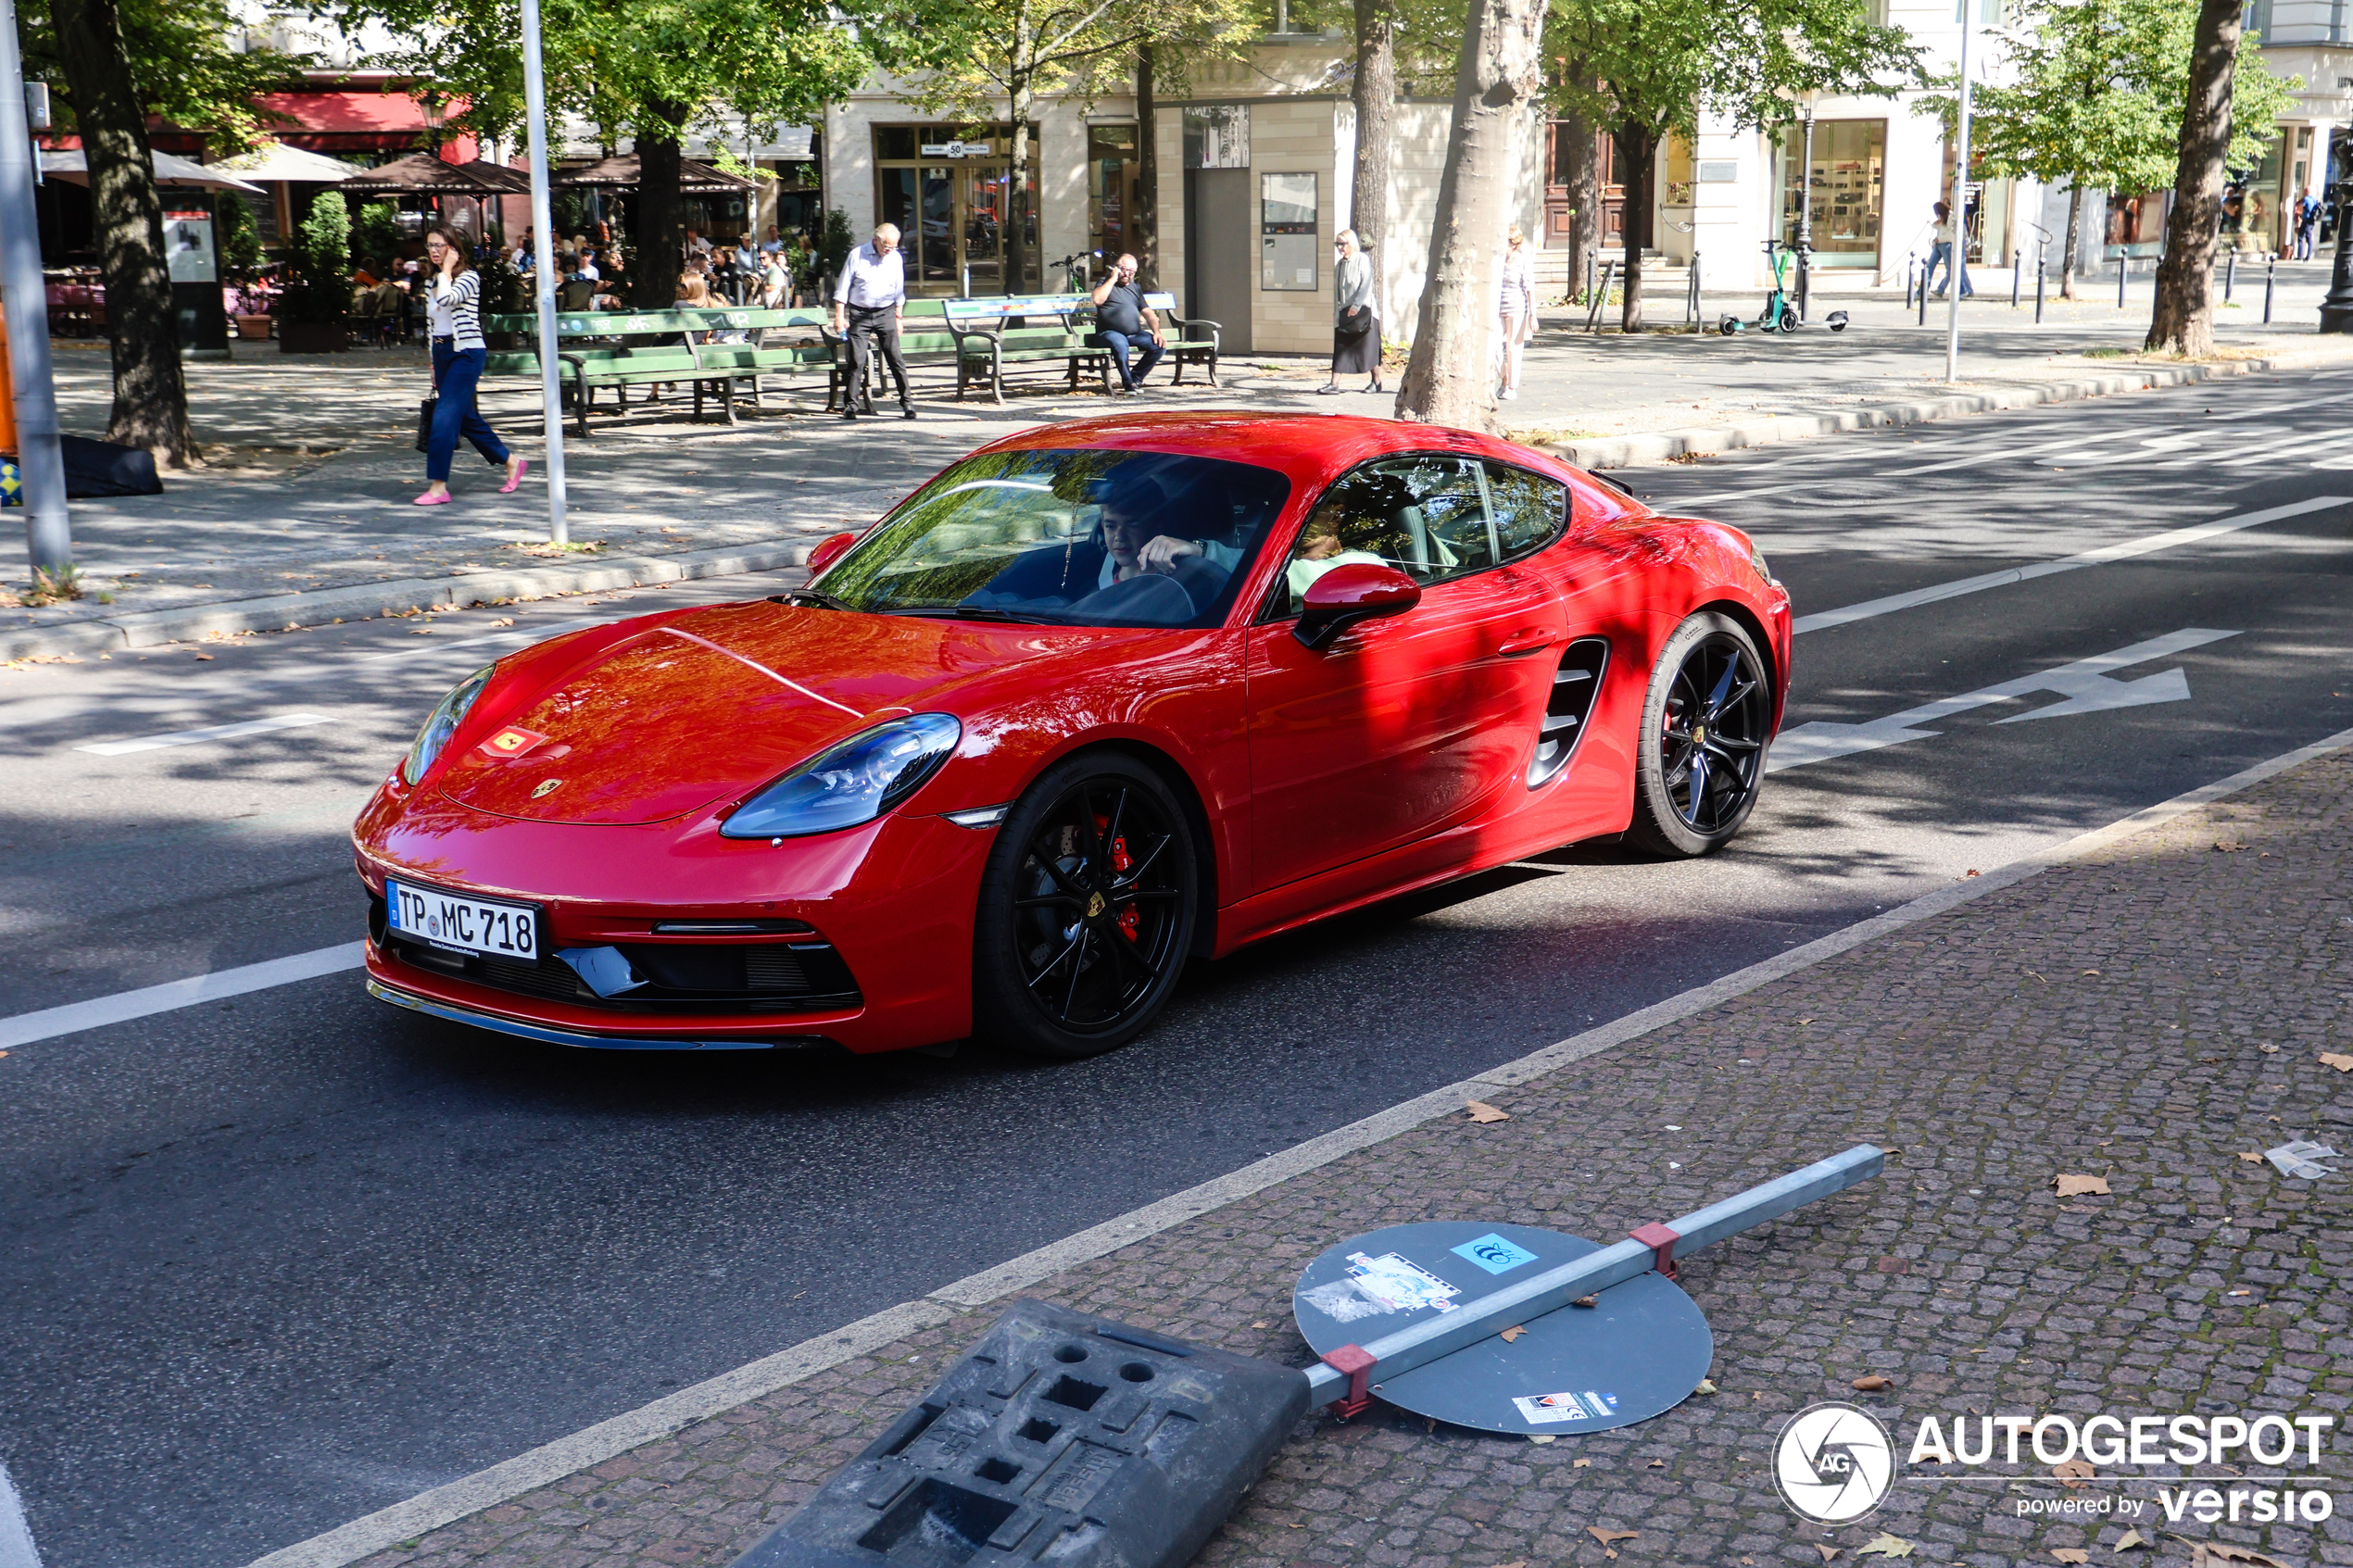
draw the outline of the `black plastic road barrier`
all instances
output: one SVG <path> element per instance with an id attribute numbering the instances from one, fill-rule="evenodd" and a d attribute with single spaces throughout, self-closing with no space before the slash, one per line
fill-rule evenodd
<path id="1" fill-rule="evenodd" d="M 1309 1385 L 1299 1370 L 1176 1340 L 1039 1301 L 1018 1301 L 920 1402 L 827 1483 L 796 1515 L 737 1559 L 736 1568 L 988 1568 L 1037 1562 L 1053 1568 L 1176 1568 L 1190 1560 L 1240 1499 L 1308 1406 Z"/>

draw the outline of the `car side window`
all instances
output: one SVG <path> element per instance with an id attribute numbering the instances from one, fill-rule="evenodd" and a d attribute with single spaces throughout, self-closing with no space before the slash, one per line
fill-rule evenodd
<path id="1" fill-rule="evenodd" d="M 1478 466 L 1469 460 L 1444 454 L 1421 454 L 1377 461 L 1350 471 L 1328 488 L 1302 527 L 1270 608 L 1270 620 L 1299 614 L 1307 587 L 1327 570 L 1353 562 L 1390 566 L 1427 585 L 1491 567 L 1498 559 Z"/>
<path id="2" fill-rule="evenodd" d="M 1485 463 L 1487 483 L 1502 558 L 1512 559 L 1545 545 L 1559 533 L 1567 518 L 1567 487 L 1560 482 L 1505 464 L 1491 461 Z"/>

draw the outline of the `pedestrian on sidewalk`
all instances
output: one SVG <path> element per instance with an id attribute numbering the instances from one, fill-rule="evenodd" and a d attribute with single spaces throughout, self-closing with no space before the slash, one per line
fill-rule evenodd
<path id="1" fill-rule="evenodd" d="M 847 341 L 850 358 L 849 375 L 844 387 L 843 420 L 857 419 L 862 402 L 864 413 L 875 413 L 868 393 L 869 366 L 877 347 L 897 383 L 904 419 L 916 419 L 899 337 L 906 295 L 903 256 L 899 252 L 900 230 L 886 222 L 875 230 L 869 242 L 855 248 L 845 261 L 834 293 L 834 332 Z"/>
<path id="2" fill-rule="evenodd" d="M 1165 335 L 1136 280 L 1139 264 L 1133 254 L 1123 254 L 1089 295 L 1095 308 L 1096 330 L 1091 339 L 1108 347 L 1121 383 L 1120 395 L 1134 395 L 1165 352 Z M 1140 349 L 1140 357 L 1131 373 L 1129 358 L 1132 349 Z"/>
<path id="3" fill-rule="evenodd" d="M 1367 373 L 1367 393 L 1380 393 L 1381 340 L 1374 296 L 1373 263 L 1363 252 L 1362 239 L 1353 229 L 1344 229 L 1335 237 L 1335 331 L 1330 379 L 1319 392 L 1331 395 L 1344 391 L 1337 380 L 1340 374 Z"/>
<path id="4" fill-rule="evenodd" d="M 1508 228 L 1506 248 L 1499 265 L 1499 315 L 1502 377 L 1498 395 L 1504 401 L 1517 398 L 1523 346 L 1533 331 L 1535 312 L 1532 258 L 1527 248 L 1525 232 L 1518 224 Z"/>
<path id="5" fill-rule="evenodd" d="M 1965 259 L 1956 249 L 1956 227 L 1952 220 L 1949 204 L 1941 200 L 1933 203 L 1934 238 L 1929 261 L 1928 277 L 1932 285 L 1937 266 L 1942 263 L 1945 270 L 1944 286 L 1933 287 L 1934 297 L 1943 298 L 1952 285 L 1957 270 L 1960 298 L 1971 298 L 1974 292 L 1967 275 Z"/>
<path id="6" fill-rule="evenodd" d="M 526 458 L 511 454 L 476 408 L 476 388 L 486 359 L 486 344 L 480 326 L 478 306 L 480 277 L 469 260 L 466 242 L 456 230 L 443 226 L 426 232 L 427 262 L 434 269 L 428 307 L 435 403 L 427 445 L 428 488 L 413 504 L 441 505 L 452 500 L 447 483 L 457 441 L 461 432 L 488 463 L 504 467 L 507 475 L 500 493 L 513 493 L 528 466 Z"/>
<path id="7" fill-rule="evenodd" d="M 2310 260 L 2314 256 L 2316 236 L 2321 218 L 2321 203 L 2314 199 L 2309 186 L 2304 189 L 2296 199 L 2294 217 L 2295 237 L 2292 260 Z"/>

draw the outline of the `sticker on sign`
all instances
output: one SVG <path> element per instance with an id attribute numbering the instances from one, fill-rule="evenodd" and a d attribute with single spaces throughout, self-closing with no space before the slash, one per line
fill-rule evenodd
<path id="1" fill-rule="evenodd" d="M 435 947 L 450 950 L 535 962 L 540 956 L 535 909 L 386 880 L 386 910 L 388 929 Z"/>

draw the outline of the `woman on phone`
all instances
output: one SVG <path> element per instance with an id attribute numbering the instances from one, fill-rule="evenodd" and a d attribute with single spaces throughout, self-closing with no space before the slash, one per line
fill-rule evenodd
<path id="1" fill-rule="evenodd" d="M 488 462 L 506 469 L 501 494 L 511 493 L 520 485 L 528 459 L 511 454 L 476 408 L 476 388 L 486 359 L 486 344 L 480 327 L 478 305 L 480 278 L 470 263 L 466 240 L 452 228 L 429 229 L 425 242 L 431 278 L 427 305 L 436 402 L 427 445 L 428 488 L 413 504 L 444 505 L 452 499 L 447 482 L 457 440 L 461 432 Z"/>

